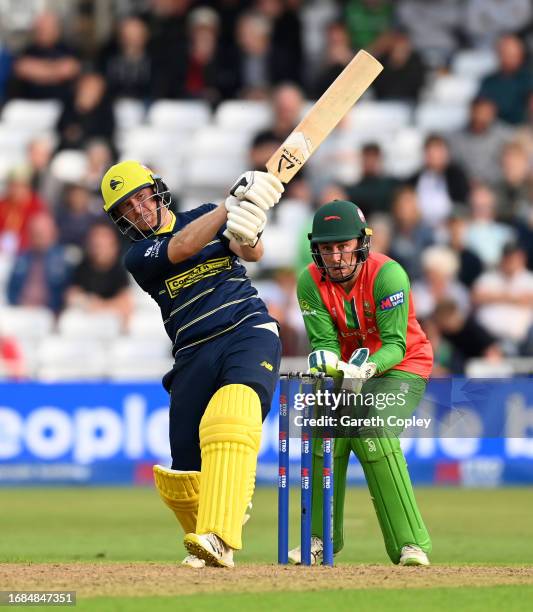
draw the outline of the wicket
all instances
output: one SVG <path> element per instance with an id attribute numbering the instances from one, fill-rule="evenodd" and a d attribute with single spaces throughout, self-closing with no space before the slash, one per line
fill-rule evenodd
<path id="1" fill-rule="evenodd" d="M 291 381 L 296 380 L 301 387 L 302 393 L 312 393 L 316 383 L 322 380 L 331 380 L 323 374 L 305 374 L 298 371 L 280 375 L 279 424 L 279 462 L 278 485 L 278 564 L 288 564 L 289 532 L 289 483 L 290 417 Z M 301 434 L 301 565 L 311 565 L 311 537 L 312 465 L 312 434 L 309 427 L 303 427 Z M 324 437 L 323 442 L 323 465 L 322 480 L 323 502 L 323 565 L 333 566 L 333 496 L 334 486 L 333 463 L 333 442 L 331 438 Z M 309 416 L 309 407 L 304 407 L 304 417 Z"/>

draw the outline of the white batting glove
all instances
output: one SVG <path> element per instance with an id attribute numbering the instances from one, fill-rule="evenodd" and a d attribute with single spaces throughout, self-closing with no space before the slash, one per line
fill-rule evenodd
<path id="1" fill-rule="evenodd" d="M 225 200 L 225 207 L 228 212 L 227 217 L 227 228 L 224 234 L 228 239 L 234 238 L 240 243 L 254 247 L 257 243 L 264 229 L 267 219 L 266 215 L 262 208 L 248 201 L 240 201 L 232 195 Z"/>
<path id="2" fill-rule="evenodd" d="M 266 211 L 278 203 L 284 190 L 284 186 L 278 178 L 268 172 L 254 171 L 248 171 L 241 175 L 230 189 L 230 194 L 236 197 L 240 200 L 246 200 L 255 204 Z"/>

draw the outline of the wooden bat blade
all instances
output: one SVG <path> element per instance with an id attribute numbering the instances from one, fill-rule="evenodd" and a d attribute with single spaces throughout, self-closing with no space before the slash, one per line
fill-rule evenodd
<path id="1" fill-rule="evenodd" d="M 269 160 L 266 165 L 268 171 L 276 176 L 284 183 L 288 183 L 349 110 L 368 88 L 383 69 L 382 64 L 366 51 L 361 49 L 314 105 Z"/>

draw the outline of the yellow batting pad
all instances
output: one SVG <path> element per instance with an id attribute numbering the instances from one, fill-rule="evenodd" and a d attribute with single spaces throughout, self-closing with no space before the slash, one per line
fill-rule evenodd
<path id="1" fill-rule="evenodd" d="M 174 470 L 158 465 L 154 465 L 153 470 L 155 485 L 163 501 L 174 513 L 186 534 L 196 530 L 200 487 L 200 472 L 196 471 L 180 471 Z"/>
<path id="2" fill-rule="evenodd" d="M 231 548 L 238 549 L 242 547 L 241 534 L 246 509 L 254 492 L 257 458 L 260 446 L 262 421 L 260 400 L 255 391 L 246 385 L 232 384 L 223 387 L 217 391 L 211 399 L 201 421 L 199 432 L 202 462 L 200 496 L 196 534 L 214 532 Z"/>

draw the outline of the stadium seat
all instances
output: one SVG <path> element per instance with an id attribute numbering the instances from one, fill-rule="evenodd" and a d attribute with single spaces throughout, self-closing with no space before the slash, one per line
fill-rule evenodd
<path id="1" fill-rule="evenodd" d="M 122 338 L 114 342 L 109 352 L 109 361 L 107 369 L 111 380 L 159 380 L 172 367 L 173 359 L 171 353 L 171 344 L 168 338 L 164 341 L 158 341 L 153 338 L 149 339 L 139 338 Z"/>
<path id="2" fill-rule="evenodd" d="M 145 311 L 135 312 L 132 316 L 129 322 L 129 331 L 128 336 L 131 338 L 144 338 L 148 342 L 152 339 L 156 342 L 160 342 L 164 340 L 169 343 L 169 340 L 164 328 L 160 312 L 158 310 L 153 312 Z"/>
<path id="3" fill-rule="evenodd" d="M 120 334 L 121 330 L 122 322 L 118 315 L 110 312 L 102 313 L 92 313 L 72 308 L 64 311 L 59 318 L 57 328 L 60 335 L 66 338 L 94 338 L 100 340 L 107 340 L 115 338 Z"/>
<path id="4" fill-rule="evenodd" d="M 121 159 L 136 159 L 148 165 L 157 169 L 170 156 L 175 158 L 180 155 L 183 149 L 190 140 L 190 135 L 186 132 L 174 132 L 160 127 L 156 127 L 149 125 L 144 125 L 123 133 L 118 145 Z"/>
<path id="5" fill-rule="evenodd" d="M 445 75 L 437 77 L 429 89 L 427 93 L 426 101 L 431 101 L 435 103 L 450 104 L 469 104 L 476 94 L 479 88 L 479 82 L 475 78 L 463 75 Z"/>
<path id="6" fill-rule="evenodd" d="M 35 307 L 5 306 L 0 309 L 0 331 L 10 334 L 18 338 L 25 338 L 36 341 L 46 336 L 51 333 L 54 325 L 54 318 L 52 312 L 45 308 Z"/>
<path id="7" fill-rule="evenodd" d="M 100 379 L 107 377 L 107 370 L 106 353 L 103 347 L 99 342 L 86 338 L 82 340 L 51 336 L 42 342 L 37 351 L 37 360 L 36 373 L 38 378 L 45 381 L 82 380 Z"/>
<path id="8" fill-rule="evenodd" d="M 452 63 L 452 73 L 466 77 L 479 80 L 488 74 L 496 70 L 498 65 L 498 60 L 494 51 L 489 49 L 480 49 L 476 50 L 465 50 L 459 51 L 453 56 Z"/>
<path id="9" fill-rule="evenodd" d="M 56 100 L 49 100 L 35 101 L 15 99 L 6 103 L 2 112 L 2 121 L 12 126 L 19 126 L 28 129 L 41 131 L 55 128 L 61 109 L 61 103 Z"/>
<path id="10" fill-rule="evenodd" d="M 385 168 L 387 172 L 398 178 L 405 178 L 415 173 L 421 167 L 424 134 L 415 128 L 405 128 L 399 132 L 384 145 L 385 161 Z"/>
<path id="11" fill-rule="evenodd" d="M 393 132 L 409 125 L 412 113 L 412 108 L 410 104 L 401 102 L 391 102 L 363 101 L 354 106 L 349 115 L 350 129 L 358 134 L 363 133 L 374 133 L 382 131 Z"/>
<path id="12" fill-rule="evenodd" d="M 134 99 L 122 98 L 114 102 L 114 114 L 116 126 L 118 130 L 128 130 L 137 127 L 143 123 L 146 111 L 143 103 Z"/>
<path id="13" fill-rule="evenodd" d="M 246 159 L 244 155 L 240 156 L 234 155 L 224 155 L 211 155 L 191 157 L 188 161 L 185 173 L 187 186 L 198 187 L 209 189 L 213 189 L 220 188 L 222 191 L 219 198 L 226 192 L 228 188 L 239 175 L 246 170 Z"/>
<path id="14" fill-rule="evenodd" d="M 86 154 L 82 151 L 66 149 L 57 153 L 52 160 L 50 167 L 50 173 L 57 181 L 65 183 L 76 183 L 82 181 L 87 173 L 88 164 Z"/>
<path id="15" fill-rule="evenodd" d="M 0 150 L 3 156 L 14 155 L 17 157 L 25 158 L 26 148 L 31 140 L 36 136 L 36 132 L 30 128 L 19 125 L 14 126 L 4 122 L 0 122 Z M 12 159 L 11 164 L 12 167 L 17 161 Z"/>
<path id="16" fill-rule="evenodd" d="M 245 155 L 248 150 L 250 139 L 250 133 L 246 131 L 242 131 L 233 129 L 222 128 L 215 126 L 207 126 L 197 131 L 194 135 L 191 142 L 191 156 L 199 155 L 214 154 L 233 155 L 237 152 L 238 155 Z"/>
<path id="17" fill-rule="evenodd" d="M 469 110 L 467 104 L 443 104 L 435 102 L 426 102 L 421 104 L 416 108 L 415 115 L 415 125 L 420 129 L 426 132 L 445 132 L 456 131 L 464 127 L 467 122 Z"/>
<path id="18" fill-rule="evenodd" d="M 169 131 L 192 131 L 200 128 L 206 125 L 210 122 L 210 110 L 208 104 L 202 101 L 162 100 L 154 102 L 149 109 L 147 115 L 147 120 L 149 124 L 155 127 Z"/>
<path id="19" fill-rule="evenodd" d="M 221 103 L 217 109 L 215 116 L 215 124 L 223 128 L 251 132 L 255 132 L 269 126 L 272 120 L 272 110 L 270 104 L 265 101 L 228 100 Z"/>

